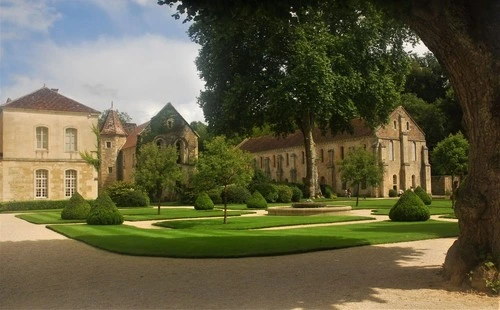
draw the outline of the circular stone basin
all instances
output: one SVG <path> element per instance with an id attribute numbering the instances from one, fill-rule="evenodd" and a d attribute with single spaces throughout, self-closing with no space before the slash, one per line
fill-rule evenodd
<path id="1" fill-rule="evenodd" d="M 328 214 L 337 212 L 348 211 L 352 210 L 352 207 L 348 206 L 341 206 L 327 205 L 329 206 L 318 208 L 303 208 L 283 207 L 267 208 L 268 215 L 279 215 L 283 216 L 300 215 L 309 215 Z"/>

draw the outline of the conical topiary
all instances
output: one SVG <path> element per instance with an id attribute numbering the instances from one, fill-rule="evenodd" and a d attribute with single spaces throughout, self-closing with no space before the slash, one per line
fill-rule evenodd
<path id="1" fill-rule="evenodd" d="M 432 200 L 431 196 L 422 188 L 423 187 L 417 186 L 414 191 L 417 196 L 423 201 L 425 205 L 430 205 L 432 201 Z"/>
<path id="2" fill-rule="evenodd" d="M 117 225 L 122 224 L 124 220 L 122 214 L 118 210 L 116 206 L 107 193 L 101 193 L 95 201 L 92 206 L 88 217 L 87 218 L 87 224 L 94 225 Z"/>
<path id="3" fill-rule="evenodd" d="M 82 220 L 87 218 L 89 214 L 91 207 L 89 203 L 76 191 L 68 201 L 68 204 L 64 208 L 61 213 L 61 219 L 68 220 Z"/>
<path id="4" fill-rule="evenodd" d="M 252 208 L 261 209 L 266 209 L 267 207 L 267 202 L 266 200 L 259 191 L 255 191 L 247 202 L 247 208 L 249 208 L 254 209 Z"/>
<path id="5" fill-rule="evenodd" d="M 411 190 L 406 190 L 389 212 L 389 216 L 391 220 L 396 221 L 406 222 L 413 221 L 427 221 L 430 217 L 430 213 L 428 209 L 424 204 L 420 198 Z"/>
<path id="6" fill-rule="evenodd" d="M 205 192 L 201 192 L 203 193 L 199 194 L 194 204 L 194 208 L 197 210 L 211 210 L 214 208 L 214 204 L 212 200 L 209 195 Z"/>

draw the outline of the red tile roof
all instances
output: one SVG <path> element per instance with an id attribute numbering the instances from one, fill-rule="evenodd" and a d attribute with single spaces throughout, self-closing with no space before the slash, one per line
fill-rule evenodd
<path id="1" fill-rule="evenodd" d="M 72 112 L 95 113 L 101 113 L 74 100 L 60 94 L 54 89 L 50 89 L 46 87 L 42 87 L 42 88 L 29 94 L 13 100 L 5 104 L 0 106 L 0 108 L 14 108 L 21 109 L 40 110 L 53 111 Z"/>
<path id="2" fill-rule="evenodd" d="M 251 153 L 280 149 L 296 147 L 303 147 L 304 143 L 303 135 L 298 129 L 296 132 L 285 137 L 265 136 L 246 139 L 238 146 L 242 149 Z M 351 124 L 353 128 L 353 133 L 344 132 L 333 135 L 328 131 L 323 135 L 319 129 L 315 127 L 313 134 L 316 143 L 322 143 L 343 140 L 370 136 L 374 136 L 374 130 L 369 127 L 363 120 L 359 119 L 351 120 Z"/>
<path id="3" fill-rule="evenodd" d="M 137 145 L 137 141 L 138 135 L 149 125 L 149 121 L 145 123 L 135 127 L 133 131 L 129 132 L 129 134 L 125 143 L 122 147 L 121 150 L 129 148 L 134 147 Z"/>
<path id="4" fill-rule="evenodd" d="M 125 130 L 123 126 L 116 110 L 109 110 L 106 116 L 106 118 L 101 128 L 100 133 L 103 135 L 116 135 L 127 136 L 128 134 L 126 130 Z"/>

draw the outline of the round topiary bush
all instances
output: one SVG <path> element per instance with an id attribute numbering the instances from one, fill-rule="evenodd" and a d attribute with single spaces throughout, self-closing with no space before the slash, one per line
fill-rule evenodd
<path id="1" fill-rule="evenodd" d="M 276 188 L 277 188 L 278 196 L 277 202 L 285 203 L 289 203 L 292 202 L 293 192 L 291 188 L 289 186 L 285 185 L 277 185 Z"/>
<path id="2" fill-rule="evenodd" d="M 417 186 L 414 191 L 417 196 L 423 201 L 425 205 L 429 205 L 432 203 L 432 199 L 431 197 L 422 187 L 418 186 Z"/>
<path id="3" fill-rule="evenodd" d="M 197 210 L 211 210 L 214 208 L 214 204 L 210 197 L 206 192 L 201 192 L 203 193 L 199 194 L 194 204 L 194 208 Z"/>
<path id="4" fill-rule="evenodd" d="M 430 217 L 430 213 L 428 209 L 424 204 L 420 198 L 411 190 L 406 190 L 396 203 L 391 209 L 389 213 L 390 219 L 394 221 L 406 222 L 417 221 L 427 221 Z"/>
<path id="5" fill-rule="evenodd" d="M 267 204 L 266 200 L 259 191 L 255 191 L 247 202 L 247 208 L 252 209 L 265 209 L 267 208 Z"/>
<path id="6" fill-rule="evenodd" d="M 96 199 L 92 206 L 88 217 L 87 218 L 87 224 L 92 225 L 117 225 L 122 224 L 124 220 L 122 214 L 118 210 L 116 206 L 109 196 L 105 191 Z"/>
<path id="7" fill-rule="evenodd" d="M 91 207 L 89 203 L 76 191 L 69 200 L 67 205 L 64 208 L 61 213 L 61 219 L 68 220 L 76 219 L 77 220 L 82 220 L 87 218 L 89 214 Z"/>
<path id="8" fill-rule="evenodd" d="M 227 203 L 244 204 L 251 196 L 251 194 L 247 188 L 237 185 L 230 185 L 226 187 L 227 199 Z"/>
<path id="9" fill-rule="evenodd" d="M 264 184 L 259 184 L 256 189 L 265 199 L 268 203 L 272 203 L 277 201 L 278 197 L 278 191 L 275 185 L 270 183 L 262 183 Z"/>
<path id="10" fill-rule="evenodd" d="M 294 185 L 290 186 L 290 187 L 292 190 L 292 202 L 298 202 L 302 199 L 303 195 L 302 190 L 298 187 Z"/>
<path id="11" fill-rule="evenodd" d="M 389 197 L 397 197 L 398 193 L 395 189 L 389 189 Z"/>

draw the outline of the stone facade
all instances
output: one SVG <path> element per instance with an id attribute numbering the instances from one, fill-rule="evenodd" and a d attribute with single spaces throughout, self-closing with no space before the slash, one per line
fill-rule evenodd
<path id="1" fill-rule="evenodd" d="M 44 88 L 0 106 L 0 202 L 42 199 L 56 200 L 69 199 L 76 190 L 85 198 L 92 199 L 97 197 L 97 174 L 94 168 L 81 158 L 80 152 L 96 153 L 96 142 L 92 127 L 97 125 L 99 112 L 62 95 L 57 90 Z"/>
<path id="2" fill-rule="evenodd" d="M 337 194 L 342 195 L 347 188 L 346 184 L 342 184 L 338 168 L 338 161 L 346 157 L 350 149 L 357 147 L 362 147 L 373 152 L 384 165 L 384 177 L 382 182 L 376 189 L 369 186 L 360 188 L 360 195 L 372 197 L 387 197 L 390 189 L 397 190 L 420 186 L 431 194 L 431 182 L 430 167 L 424 133 L 412 119 L 403 107 L 398 107 L 391 113 L 388 124 L 372 130 L 361 120 L 352 120 L 353 134 L 341 133 L 334 136 L 330 134 L 322 135 L 319 130 L 315 130 L 314 135 L 316 146 L 318 171 L 320 184 L 329 184 Z M 240 144 L 240 148 L 254 154 L 254 164 L 276 181 L 302 183 L 306 173 L 305 156 L 303 141 L 303 136 L 299 131 L 284 138 L 279 138 L 267 136 L 247 139 Z"/>
<path id="3" fill-rule="evenodd" d="M 104 188 L 117 181 L 133 182 L 136 162 L 136 154 L 141 145 L 152 142 L 157 144 L 160 147 L 166 145 L 175 145 L 179 154 L 178 163 L 186 173 L 193 168 L 194 161 L 198 158 L 198 135 L 189 125 L 170 103 L 167 103 L 163 109 L 148 122 L 138 126 L 127 124 L 122 124 L 116 114 L 116 111 L 111 111 L 107 118 L 101 133 L 101 183 Z"/>

